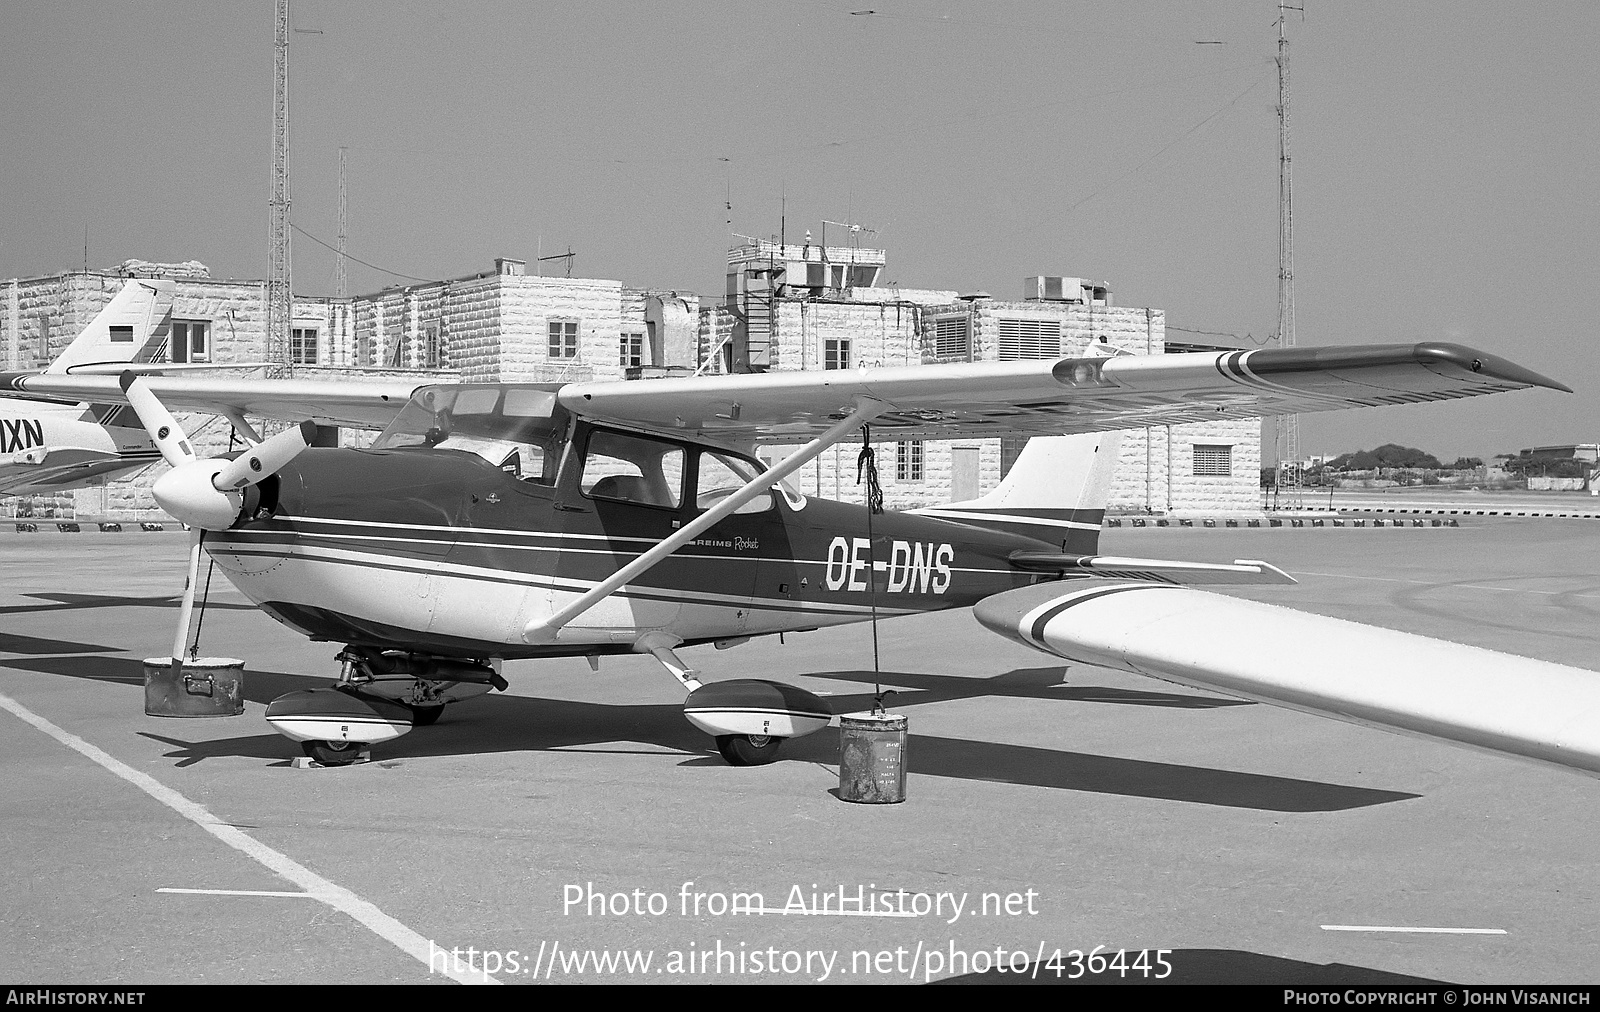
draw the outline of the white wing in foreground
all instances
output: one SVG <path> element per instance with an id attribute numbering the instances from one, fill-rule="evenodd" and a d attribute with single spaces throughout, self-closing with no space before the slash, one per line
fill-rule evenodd
<path id="1" fill-rule="evenodd" d="M 1185 588 L 1140 584 L 1039 585 L 995 595 L 973 609 L 981 624 L 1009 638 L 1062 657 L 1394 731 L 1430 737 L 1600 775 L 1600 673 Z"/>

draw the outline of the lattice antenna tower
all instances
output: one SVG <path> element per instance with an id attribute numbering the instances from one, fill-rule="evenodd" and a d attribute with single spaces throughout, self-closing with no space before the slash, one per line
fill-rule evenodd
<path id="1" fill-rule="evenodd" d="M 1290 153 L 1290 79 L 1289 42 L 1286 32 L 1287 12 L 1304 10 L 1280 2 L 1277 24 L 1279 33 L 1277 62 L 1279 78 L 1280 162 L 1279 302 L 1278 329 L 1279 346 L 1285 348 L 1295 347 L 1292 188 L 1292 161 Z M 1300 458 L 1297 414 L 1277 416 L 1274 449 L 1278 462 L 1297 462 Z"/>
<path id="2" fill-rule="evenodd" d="M 335 266 L 335 296 L 342 298 L 347 295 L 346 262 L 347 220 L 346 185 L 346 147 L 342 145 L 339 150 L 337 210 L 337 246 Z"/>
<path id="3" fill-rule="evenodd" d="M 289 140 L 288 78 L 289 68 L 290 0 L 276 0 L 273 117 L 273 143 L 269 205 L 269 274 L 267 285 L 266 361 L 270 363 L 266 371 L 269 377 L 289 376 L 292 371 L 289 327 L 292 314 L 292 291 L 290 251 Z"/>

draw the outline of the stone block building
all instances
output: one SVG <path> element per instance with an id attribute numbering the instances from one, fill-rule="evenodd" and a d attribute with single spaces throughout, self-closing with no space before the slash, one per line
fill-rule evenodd
<path id="1" fill-rule="evenodd" d="M 877 286 L 886 258 L 885 251 L 758 240 L 729 251 L 725 301 L 702 310 L 700 361 L 714 371 L 778 371 L 1054 358 L 1086 354 L 1092 344 L 1136 355 L 1166 353 L 1164 311 L 1114 305 L 1109 286 L 1079 278 L 1037 276 L 1023 280 L 1020 300 L 997 299 L 989 294 Z M 1259 510 L 1260 420 L 1250 419 L 1139 429 L 1125 434 L 1110 506 L 1115 510 L 1139 512 L 1247 512 Z M 1024 439 L 965 439 L 887 444 L 880 450 L 878 468 L 888 507 L 907 508 L 972 498 L 995 488 L 1021 450 Z M 794 476 L 804 491 L 833 498 L 858 498 L 855 451 L 840 445 Z"/>
<path id="2" fill-rule="evenodd" d="M 1082 279 L 1044 276 L 1026 279 L 1021 299 L 883 285 L 884 250 L 757 241 L 729 252 L 726 290 L 720 302 L 677 291 L 629 288 L 614 280 L 529 276 L 522 261 L 501 257 L 485 272 L 349 297 L 294 297 L 290 372 L 297 378 L 567 382 L 720 372 L 815 370 L 1082 355 L 1092 344 L 1139 355 L 1165 353 L 1165 316 L 1162 310 L 1115 306 L 1109 287 Z M 175 292 L 151 354 L 156 360 L 240 364 L 263 361 L 266 347 L 266 282 L 215 279 L 198 263 L 170 265 L 129 260 L 114 270 L 77 272 L 1 282 L 0 347 L 8 368 L 41 368 L 59 353 L 131 277 L 168 277 Z M 1251 511 L 1259 508 L 1260 422 L 1232 420 L 1130 431 L 1125 437 L 1111 507 L 1138 512 Z M 880 443 L 876 462 L 889 507 L 904 508 L 973 498 L 995 487 L 1023 447 L 1020 438 Z M 139 476 L 76 492 L 0 500 L 3 514 L 58 518 L 135 519 L 154 508 L 146 490 L 163 465 L 155 465 Z M 808 493 L 859 501 L 855 446 L 838 446 L 790 479 Z M 212 453 L 228 447 L 228 423 L 203 416 L 190 420 L 199 450 Z M 345 432 L 341 441 L 358 446 L 372 434 Z"/>

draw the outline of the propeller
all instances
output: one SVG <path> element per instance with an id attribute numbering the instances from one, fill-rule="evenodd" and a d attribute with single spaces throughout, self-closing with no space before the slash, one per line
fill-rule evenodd
<path id="1" fill-rule="evenodd" d="M 182 427 L 150 389 L 143 378 L 124 371 L 119 381 L 125 396 L 171 469 L 152 486 L 152 496 L 168 514 L 192 528 L 215 530 L 229 528 L 237 518 L 243 502 L 239 491 L 272 476 L 312 443 L 318 429 L 309 419 L 252 447 L 233 460 L 197 457 Z"/>
<path id="2" fill-rule="evenodd" d="M 191 623 L 201 550 L 205 531 L 227 529 L 237 520 L 243 504 L 241 490 L 271 477 L 312 443 L 318 427 L 309 419 L 252 447 L 233 460 L 197 457 L 181 426 L 142 378 L 127 370 L 119 378 L 120 389 L 171 469 L 152 485 L 152 496 L 165 512 L 191 528 L 187 578 L 172 655 L 174 669 L 181 668 L 183 658 L 197 649 L 191 641 Z"/>

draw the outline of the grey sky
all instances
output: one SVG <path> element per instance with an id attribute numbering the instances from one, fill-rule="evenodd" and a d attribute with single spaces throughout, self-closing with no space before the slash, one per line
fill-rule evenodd
<path id="1" fill-rule="evenodd" d="M 862 221 L 891 256 L 887 277 L 908 287 L 979 288 L 1013 299 L 1030 273 L 1080 274 L 1110 283 L 1119 303 L 1166 309 L 1169 325 L 1266 336 L 1275 329 L 1277 286 L 1275 7 L 1272 3 L 908 3 L 897 0 L 559 4 L 294 1 L 295 35 L 292 65 L 294 221 L 332 243 L 338 146 L 349 147 L 349 252 L 389 270 L 428 279 L 484 270 L 494 256 L 577 251 L 575 274 L 718 294 L 729 233 L 776 234 L 785 190 L 789 237 L 821 232 L 823 219 Z M 1463 404 L 1304 417 L 1304 451 L 1337 452 L 1392 439 L 1448 457 L 1600 438 L 1589 408 L 1600 387 L 1596 269 L 1600 6 L 1592 3 L 1307 3 L 1292 23 L 1298 333 L 1301 344 L 1457 340 L 1564 379 L 1578 394 L 1527 393 Z M 0 278 L 81 267 L 85 224 L 94 267 L 134 258 L 205 261 L 216 276 L 265 276 L 273 3 L 12 3 L 4 11 L 8 58 L 0 63 Z M 293 243 L 297 292 L 331 291 L 332 254 L 297 234 Z M 403 280 L 351 263 L 352 291 L 370 291 Z"/>

